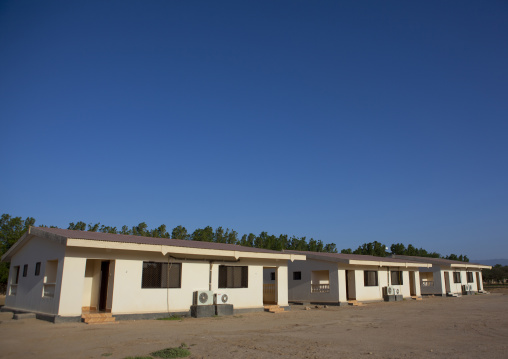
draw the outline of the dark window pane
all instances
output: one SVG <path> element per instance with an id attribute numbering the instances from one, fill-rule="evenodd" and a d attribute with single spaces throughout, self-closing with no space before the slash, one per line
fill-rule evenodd
<path id="1" fill-rule="evenodd" d="M 364 271 L 364 285 L 367 286 L 377 286 L 377 271 Z"/>
<path id="2" fill-rule="evenodd" d="M 297 272 L 293 272 L 293 280 L 301 280 L 301 272 L 299 271 Z"/>
<path id="3" fill-rule="evenodd" d="M 26 263 L 23 268 L 23 277 L 26 277 L 27 275 L 28 270 L 28 266 Z"/>
<path id="4" fill-rule="evenodd" d="M 35 276 L 39 276 L 40 274 L 40 272 L 41 262 L 37 262 L 35 268 Z"/>
<path id="5" fill-rule="evenodd" d="M 402 271 L 391 271 L 391 284 L 394 285 L 403 285 L 403 280 Z"/>
<path id="6" fill-rule="evenodd" d="M 271 280 L 275 280 L 276 279 L 275 272 L 271 272 L 270 275 Z"/>
<path id="7" fill-rule="evenodd" d="M 244 266 L 225 266 L 221 265 L 219 268 L 219 288 L 248 288 L 248 267 Z"/>

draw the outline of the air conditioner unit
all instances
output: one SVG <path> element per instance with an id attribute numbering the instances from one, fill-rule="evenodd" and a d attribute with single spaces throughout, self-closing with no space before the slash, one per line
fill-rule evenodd
<path id="1" fill-rule="evenodd" d="M 228 295 L 223 293 L 217 293 L 215 294 L 214 295 L 214 304 L 227 304 L 229 299 Z"/>
<path id="2" fill-rule="evenodd" d="M 212 305 L 213 303 L 213 292 L 211 291 L 195 291 L 194 294 L 194 299 L 193 301 L 194 305 Z"/>
<path id="3" fill-rule="evenodd" d="M 391 286 L 387 286 L 386 289 L 386 294 L 389 295 L 394 295 L 395 293 L 395 288 Z"/>
<path id="4" fill-rule="evenodd" d="M 395 295 L 399 295 L 400 293 L 400 289 L 398 288 L 392 288 L 394 289 L 394 293 Z"/>

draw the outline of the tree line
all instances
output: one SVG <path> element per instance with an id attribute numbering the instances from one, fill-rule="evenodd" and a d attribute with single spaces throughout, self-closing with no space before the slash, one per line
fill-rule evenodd
<path id="1" fill-rule="evenodd" d="M 117 234 L 132 235 L 159 238 L 169 238 L 218 243 L 236 244 L 244 246 L 278 251 L 285 250 L 290 250 L 337 253 L 337 248 L 335 243 L 324 244 L 321 240 L 309 239 L 305 237 L 289 236 L 285 234 L 275 235 L 263 231 L 258 235 L 251 233 L 240 236 L 235 230 L 221 227 L 214 229 L 210 226 L 199 228 L 190 233 L 184 226 L 178 225 L 169 232 L 167 227 L 163 224 L 150 230 L 144 221 L 133 227 L 125 225 L 120 228 L 104 225 L 100 223 L 86 223 L 82 221 L 69 223 L 66 229 Z M 391 253 L 387 251 L 387 246 L 379 242 L 364 243 L 355 250 L 350 249 L 341 249 L 341 253 L 369 255 L 384 257 L 392 253 L 402 255 L 444 258 L 469 262 L 468 256 L 451 254 L 447 256 L 443 256 L 435 252 L 428 252 L 421 248 L 416 248 L 410 244 L 406 247 L 402 243 L 392 244 L 390 248 Z M 30 226 L 34 226 L 36 221 L 33 217 L 28 217 L 24 220 L 20 217 L 13 217 L 8 214 L 3 214 L 0 218 L 0 255 L 4 254 L 24 233 Z M 0 263 L 0 291 L 4 290 L 8 277 L 9 263 Z M 54 225 L 49 228 L 59 228 Z M 40 227 L 49 227 L 44 224 Z"/>
<path id="2" fill-rule="evenodd" d="M 411 244 L 406 247 L 401 243 L 392 244 L 389 249 L 389 253 L 387 249 L 388 247 L 380 242 L 374 241 L 375 242 L 365 243 L 354 250 L 350 248 L 341 250 L 341 253 L 352 254 L 357 254 L 377 256 L 384 257 L 391 254 L 400 255 L 439 258 L 461 261 L 465 262 L 469 262 L 469 258 L 465 255 L 460 254 L 460 255 L 453 254 L 442 256 L 436 252 L 429 252 L 422 248 L 417 248 Z"/>
<path id="3" fill-rule="evenodd" d="M 491 268 L 493 269 L 486 269 L 482 270 L 482 276 L 484 281 L 486 282 L 493 283 L 497 282 L 498 283 L 502 282 L 507 279 L 508 279 L 508 266 L 503 266 L 500 264 L 496 264 L 496 265 Z"/>

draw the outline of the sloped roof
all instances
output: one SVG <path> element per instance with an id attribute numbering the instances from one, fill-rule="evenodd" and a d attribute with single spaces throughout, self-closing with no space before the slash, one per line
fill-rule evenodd
<path id="1" fill-rule="evenodd" d="M 387 257 L 380 257 L 368 255 L 349 254 L 339 253 L 312 252 L 308 251 L 302 251 L 284 250 L 285 253 L 301 254 L 306 255 L 306 258 L 351 264 L 364 264 L 368 265 L 370 261 L 372 265 L 399 266 L 407 266 L 430 267 L 427 263 L 416 260 L 403 259 Z"/>
<path id="2" fill-rule="evenodd" d="M 154 245 L 161 245 L 181 247 L 208 249 L 264 253 L 279 253 L 281 252 L 271 250 L 248 247 L 232 244 L 218 243 L 187 240 L 149 237 L 131 235 L 115 234 L 108 233 L 73 230 L 55 228 L 33 227 L 38 230 L 68 238 L 79 239 L 93 240 L 111 242 L 132 243 Z"/>
<path id="3" fill-rule="evenodd" d="M 396 255 L 391 255 L 395 259 L 408 259 L 426 263 L 430 263 L 432 264 L 453 267 L 473 267 L 489 269 L 492 267 L 477 263 L 466 262 L 454 260 L 445 259 L 441 258 L 425 257 L 414 256 Z"/>
<path id="4" fill-rule="evenodd" d="M 118 246 L 120 244 L 124 244 L 131 249 L 135 249 L 132 245 L 150 245 L 168 248 L 168 247 L 181 248 L 180 252 L 185 251 L 189 253 L 188 249 L 196 249 L 196 253 L 206 253 L 202 251 L 222 251 L 222 253 L 245 253 L 243 256 L 262 258 L 264 254 L 266 258 L 271 258 L 291 260 L 295 259 L 300 260 L 304 260 L 304 256 L 292 256 L 288 253 L 284 253 L 277 251 L 248 247 L 232 244 L 206 242 L 187 240 L 149 237 L 108 233 L 84 231 L 41 227 L 31 227 L 2 257 L 2 261 L 8 261 L 16 251 L 20 249 L 32 236 L 38 236 L 60 241 L 68 246 L 71 245 L 77 247 L 83 246 L 90 247 Z M 86 242 L 90 240 L 90 244 Z"/>

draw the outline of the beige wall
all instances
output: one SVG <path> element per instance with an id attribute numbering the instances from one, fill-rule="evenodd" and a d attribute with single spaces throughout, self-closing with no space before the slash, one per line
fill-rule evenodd
<path id="1" fill-rule="evenodd" d="M 350 291 L 349 291 L 350 297 L 355 298 L 360 301 L 376 301 L 383 300 L 383 287 L 391 285 L 389 274 L 390 270 L 399 270 L 403 272 L 403 284 L 395 287 L 400 289 L 401 293 L 404 297 L 410 297 L 410 286 L 409 271 L 415 271 L 416 294 L 420 296 L 418 268 L 392 267 L 388 267 L 349 265 L 340 263 L 308 259 L 305 261 L 299 261 L 289 262 L 288 267 L 288 286 L 289 301 L 331 302 L 346 302 L 346 270 L 349 274 Z M 312 279 L 316 280 L 318 276 L 322 276 L 323 271 L 329 271 L 329 277 L 330 291 L 327 293 L 311 293 L 311 287 Z M 364 270 L 373 270 L 378 272 L 378 286 L 364 286 Z M 293 280 L 293 273 L 298 271 L 302 273 L 302 280 Z"/>
<path id="2" fill-rule="evenodd" d="M 13 266 L 20 266 L 20 272 L 16 295 L 9 295 L 10 291 L 8 287 L 5 306 L 8 307 L 23 310 L 27 310 L 39 313 L 52 314 L 57 314 L 59 305 L 60 295 L 60 281 L 62 273 L 65 246 L 56 242 L 41 238 L 34 237 L 25 244 L 13 257 L 10 264 L 11 271 L 9 278 L 9 286 L 12 282 L 13 270 Z M 56 279 L 56 284 L 54 287 L 54 297 L 43 297 L 44 278 L 46 270 L 46 265 L 48 260 L 58 260 Z M 35 267 L 37 262 L 41 262 L 40 275 L 35 277 Z M 27 277 L 23 277 L 23 266 L 28 263 Z"/>
<path id="3" fill-rule="evenodd" d="M 108 295 L 108 301 L 111 300 L 111 309 L 113 314 L 152 313 L 188 311 L 192 303 L 194 290 L 209 290 L 209 281 L 210 265 L 208 261 L 202 260 L 172 260 L 182 264 L 181 279 L 181 288 L 141 288 L 142 272 L 142 261 L 166 262 L 167 258 L 161 254 L 145 252 L 137 252 L 114 250 L 108 251 L 104 250 L 76 248 L 69 247 L 66 252 L 65 267 L 72 269 L 64 274 L 62 286 L 62 297 L 60 301 L 60 315 L 67 316 L 81 315 L 81 306 L 94 306 L 98 297 L 98 288 L 94 288 L 94 283 L 100 280 L 100 260 L 113 260 L 109 288 L 112 292 Z M 263 266 L 273 266 L 282 280 L 278 281 L 277 294 L 279 305 L 287 305 L 287 261 L 248 259 L 242 259 L 237 262 L 217 262 L 212 264 L 212 291 L 228 294 L 230 303 L 237 309 L 263 307 Z M 229 265 L 248 266 L 248 288 L 218 288 L 218 268 L 220 264 Z M 91 267 L 87 269 L 87 258 Z M 90 264 L 92 259 L 96 259 L 95 263 Z"/>

